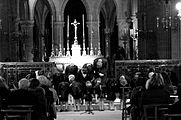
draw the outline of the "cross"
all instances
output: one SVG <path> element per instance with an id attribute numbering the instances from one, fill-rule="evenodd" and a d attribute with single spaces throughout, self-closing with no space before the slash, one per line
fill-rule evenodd
<path id="1" fill-rule="evenodd" d="M 70 24 L 73 25 L 74 25 L 75 31 L 75 35 L 74 40 L 75 38 L 74 43 L 77 43 L 77 25 L 81 24 L 77 22 L 75 18 L 73 23 Z"/>

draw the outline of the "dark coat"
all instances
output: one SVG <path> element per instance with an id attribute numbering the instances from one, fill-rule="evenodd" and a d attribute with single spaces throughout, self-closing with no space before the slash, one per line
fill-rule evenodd
<path id="1" fill-rule="evenodd" d="M 154 88 L 156 89 L 149 89 L 144 92 L 142 96 L 142 104 L 166 104 L 170 103 L 170 95 L 165 89 L 161 88 L 156 88 L 158 89 Z"/>
<path id="2" fill-rule="evenodd" d="M 17 89 L 19 90 L 12 91 L 9 95 L 7 99 L 8 104 L 13 105 L 35 105 L 36 104 L 36 100 L 34 95 L 29 90 L 25 89 Z"/>

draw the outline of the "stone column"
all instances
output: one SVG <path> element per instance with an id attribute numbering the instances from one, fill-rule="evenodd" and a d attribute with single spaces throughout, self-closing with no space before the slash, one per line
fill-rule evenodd
<path id="1" fill-rule="evenodd" d="M 106 57 L 109 57 L 110 53 L 110 36 L 111 32 L 110 28 L 106 28 L 105 31 L 105 36 L 106 48 L 105 46 L 106 50 Z"/>
<path id="2" fill-rule="evenodd" d="M 64 22 L 60 21 L 56 21 L 55 23 L 54 21 L 54 45 L 55 53 L 57 48 L 59 51 L 60 52 L 55 54 L 59 56 L 66 54 L 63 52 L 65 52 L 64 49 L 63 32 Z"/>
<path id="3" fill-rule="evenodd" d="M 126 56 L 128 56 L 129 46 L 129 37 L 128 32 L 129 34 L 128 29 L 129 31 L 128 26 L 128 25 L 126 21 L 126 19 L 121 18 L 119 19 L 118 17 L 117 21 L 118 25 L 118 32 L 119 46 L 124 48 L 126 52 Z"/>
<path id="4" fill-rule="evenodd" d="M 22 21 L 20 22 L 22 31 L 22 36 L 24 40 L 23 42 L 24 42 L 23 48 L 25 53 L 23 56 L 23 58 L 24 60 L 29 62 L 33 62 L 33 31 L 34 21 L 32 20 L 25 20 L 27 21 Z"/>

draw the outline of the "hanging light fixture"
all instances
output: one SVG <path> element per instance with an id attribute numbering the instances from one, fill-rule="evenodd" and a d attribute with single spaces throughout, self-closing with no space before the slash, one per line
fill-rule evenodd
<path id="1" fill-rule="evenodd" d="M 172 26 L 172 20 L 170 7 L 171 5 L 169 4 L 171 4 L 169 0 L 164 0 L 163 3 L 165 10 L 163 14 L 165 15 L 162 17 L 156 17 L 156 25 L 158 29 L 160 26 L 164 29 L 167 30 Z"/>

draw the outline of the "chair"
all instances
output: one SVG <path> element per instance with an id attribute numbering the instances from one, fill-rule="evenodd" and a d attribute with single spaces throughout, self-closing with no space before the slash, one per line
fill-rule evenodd
<path id="1" fill-rule="evenodd" d="M 162 110 L 161 112 L 160 108 L 167 108 L 168 108 L 169 104 L 150 104 L 146 105 L 143 105 L 143 120 L 159 120 L 163 117 L 161 115 L 163 111 L 163 109 Z"/>

